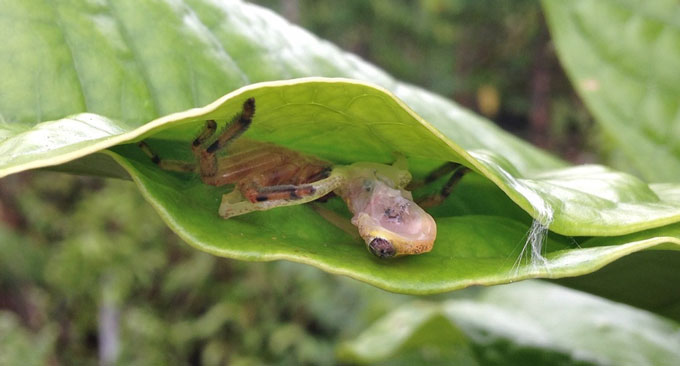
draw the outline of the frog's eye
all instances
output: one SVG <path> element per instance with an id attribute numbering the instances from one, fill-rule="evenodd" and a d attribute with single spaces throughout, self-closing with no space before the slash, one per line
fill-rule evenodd
<path id="1" fill-rule="evenodd" d="M 368 246 L 371 252 L 378 257 L 383 258 L 388 258 L 393 256 L 396 254 L 396 250 L 394 246 L 393 246 L 391 242 L 385 239 L 377 237 L 372 240 Z"/>

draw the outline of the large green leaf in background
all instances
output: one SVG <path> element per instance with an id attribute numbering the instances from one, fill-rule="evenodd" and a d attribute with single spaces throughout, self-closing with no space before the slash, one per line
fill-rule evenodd
<path id="1" fill-rule="evenodd" d="M 506 286 L 484 289 L 469 298 L 448 300 L 440 303 L 419 301 L 401 306 L 378 321 L 354 339 L 341 345 L 338 355 L 346 362 L 365 364 L 403 365 L 412 364 L 451 364 L 452 358 L 462 365 L 638 365 L 677 365 L 680 361 L 680 326 L 676 323 L 650 313 L 536 280 Z"/>
<path id="2" fill-rule="evenodd" d="M 0 37 L 8 41 L 0 58 L 0 113 L 0 176 L 31 168 L 61 164 L 119 144 L 93 160 L 80 160 L 77 171 L 113 175 L 120 172 L 106 172 L 112 159 L 126 169 L 146 197 L 178 234 L 195 247 L 217 255 L 248 260 L 286 259 L 314 265 L 331 272 L 350 276 L 389 290 L 413 293 L 441 292 L 476 284 L 496 284 L 532 277 L 556 278 L 589 273 L 627 254 L 661 245 L 676 257 L 679 246 L 680 185 L 648 185 L 630 176 L 597 166 L 570 168 L 448 101 L 418 88 L 397 82 L 376 68 L 289 24 L 268 11 L 244 3 L 197 0 L 171 3 L 127 0 L 106 3 L 3 0 L 1 4 Z M 331 225 L 307 205 L 255 213 L 225 221 L 216 215 L 223 188 L 206 187 L 195 177 L 159 171 L 130 142 L 145 138 L 166 158 L 186 157 L 190 140 L 208 117 L 224 121 L 238 111 L 244 98 L 254 96 L 258 102 L 256 120 L 246 137 L 276 143 L 342 163 L 361 161 L 390 162 L 394 151 L 406 154 L 417 177 L 444 161 L 458 161 L 471 167 L 478 173 L 466 178 L 449 203 L 433 211 L 439 225 L 439 238 L 432 254 L 381 262 L 369 255 L 360 241 Z M 529 262 L 523 248 L 527 240 L 542 241 L 540 224 L 530 230 L 529 214 L 555 232 L 572 236 L 613 235 L 596 240 L 551 235 L 544 245 L 545 262 Z M 363 82 L 333 79 L 310 79 L 254 84 L 238 90 L 203 108 L 185 110 L 203 105 L 232 90 L 257 81 L 310 75 L 341 76 L 376 82 L 391 92 Z M 327 207 L 346 216 L 348 212 L 336 201 Z"/>
<path id="3" fill-rule="evenodd" d="M 680 32 L 680 3 L 673 0 L 640 1 L 630 0 L 576 0 L 572 1 L 544 0 L 543 4 L 559 56 L 577 90 L 608 135 L 625 155 L 623 163 L 632 165 L 626 169 L 635 171 L 650 181 L 678 181 L 680 177 Z"/>
<path id="4" fill-rule="evenodd" d="M 3 16 L 0 20 L 0 39 L 6 40 L 0 58 L 0 140 L 4 139 L 0 154 L 1 176 L 24 169 L 64 162 L 116 143 L 118 141 L 103 142 L 105 137 L 121 134 L 167 114 L 205 105 L 242 86 L 257 82 L 311 76 L 346 77 L 372 82 L 387 88 L 466 149 L 484 147 L 492 149 L 510 161 L 521 171 L 562 166 L 559 161 L 502 131 L 490 122 L 464 110 L 449 101 L 418 88 L 398 82 L 377 68 L 318 39 L 262 8 L 237 1 L 192 0 L 168 2 L 125 0 L 103 3 L 93 3 L 88 1 L 0 0 Z M 54 120 L 80 112 L 91 112 L 106 117 L 106 121 L 94 121 L 85 116 L 59 124 L 35 125 L 40 122 Z"/>
<path id="5" fill-rule="evenodd" d="M 611 162 L 622 169 L 634 172 L 651 181 L 678 181 L 680 177 L 680 78 L 678 63 L 680 56 L 680 2 L 669 0 L 644 1 L 614 0 L 592 1 L 588 0 L 564 1 L 543 0 L 543 5 L 554 42 L 561 61 L 577 90 L 595 116 L 613 147 Z M 680 319 L 680 292 L 669 284 L 678 282 L 678 262 L 662 253 L 638 253 L 631 257 L 590 275 L 564 280 L 563 283 L 600 294 L 619 301 L 624 301 Z"/>

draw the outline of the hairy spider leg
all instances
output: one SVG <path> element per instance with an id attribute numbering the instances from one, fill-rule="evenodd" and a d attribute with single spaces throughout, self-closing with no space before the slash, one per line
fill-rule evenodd
<path id="1" fill-rule="evenodd" d="M 240 183 L 238 187 L 244 197 L 251 202 L 261 202 L 271 200 L 298 200 L 306 196 L 312 195 L 316 192 L 316 188 L 310 183 L 329 177 L 331 170 L 330 165 L 320 171 L 318 166 L 310 165 L 301 167 L 295 164 L 288 163 L 281 165 L 275 169 L 253 177 Z"/>
<path id="2" fill-rule="evenodd" d="M 142 141 L 137 144 L 143 152 L 149 157 L 152 162 L 164 170 L 182 172 L 196 172 L 196 164 L 177 160 L 172 160 L 162 159 L 155 153 L 153 151 L 145 141 Z"/>
<path id="3" fill-rule="evenodd" d="M 429 173 L 424 179 L 414 180 L 408 184 L 407 189 L 411 191 L 415 189 L 420 188 L 435 181 L 444 176 L 451 173 L 457 168 L 461 166 L 461 164 L 453 162 L 448 162 L 441 165 Z"/>
<path id="4" fill-rule="evenodd" d="M 216 132 L 217 124 L 215 120 L 207 120 L 204 128 L 202 132 L 193 140 L 192 145 L 192 151 L 197 151 L 200 147 L 202 145 Z"/>
<path id="5" fill-rule="evenodd" d="M 331 173 L 328 177 L 309 183 L 298 185 L 291 185 L 257 186 L 251 185 L 244 190 L 246 195 L 255 194 L 255 201 L 246 198 L 240 189 L 235 189 L 231 192 L 223 195 L 221 204 L 219 210 L 219 215 L 225 219 L 254 211 L 259 211 L 266 210 L 277 207 L 296 205 L 313 201 L 325 196 L 332 192 L 344 182 L 345 178 L 343 175 Z"/>
<path id="6" fill-rule="evenodd" d="M 250 127 L 255 111 L 255 102 L 254 98 L 249 98 L 243 103 L 242 111 L 233 118 L 226 126 L 214 142 L 205 147 L 208 138 L 212 136 L 216 128 L 216 124 L 206 125 L 206 129 L 201 134 L 192 144 L 192 150 L 198 161 L 202 180 L 207 184 L 214 185 L 221 185 L 221 180 L 216 176 L 218 169 L 217 157 L 216 153 L 243 134 Z"/>
<path id="7" fill-rule="evenodd" d="M 205 146 L 216 132 L 217 124 L 214 120 L 207 120 L 204 128 L 199 135 L 193 140 L 191 148 L 198 162 L 198 166 L 203 180 L 206 184 L 219 185 L 214 182 L 214 177 L 217 171 L 217 161 L 216 152 L 224 148 L 232 141 L 244 133 L 250 125 L 255 111 L 255 103 L 254 98 L 249 98 L 243 103 L 242 111 L 233 118 L 225 127 L 224 131 L 220 134 L 216 140 L 206 147 Z M 157 165 L 162 169 L 166 170 L 184 172 L 195 172 L 197 168 L 196 164 L 182 161 L 175 160 L 161 159 L 149 146 L 144 140 L 137 144 L 143 152 Z"/>
<path id="8" fill-rule="evenodd" d="M 206 150 L 210 153 L 214 153 L 223 148 L 230 142 L 237 138 L 245 132 L 251 124 L 255 113 L 255 98 L 249 98 L 244 103 L 242 107 L 242 111 L 233 118 L 226 126 L 225 130 L 220 135 Z"/>
<path id="9" fill-rule="evenodd" d="M 257 194 L 254 196 L 256 202 L 261 202 L 271 200 L 298 200 L 306 196 L 313 195 L 316 191 L 314 186 L 310 184 L 306 184 L 302 185 L 282 185 L 263 187 L 251 187 L 252 191 Z M 248 200 L 252 202 L 252 198 Z"/>
<path id="10" fill-rule="evenodd" d="M 427 208 L 439 205 L 451 194 L 455 186 L 470 169 L 458 163 L 448 162 L 436 169 L 426 177 L 421 185 L 427 184 L 433 182 L 449 173 L 453 173 L 447 181 L 437 193 L 433 195 L 424 197 L 417 201 L 418 205 L 423 208 Z"/>

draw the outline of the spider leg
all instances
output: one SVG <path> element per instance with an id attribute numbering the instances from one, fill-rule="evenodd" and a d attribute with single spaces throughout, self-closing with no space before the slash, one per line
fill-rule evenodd
<path id="1" fill-rule="evenodd" d="M 183 172 L 194 172 L 196 168 L 195 164 L 182 161 L 161 159 L 157 154 L 153 152 L 149 146 L 145 141 L 142 141 L 137 144 L 143 152 L 150 158 L 152 162 L 164 170 Z"/>
<path id="2" fill-rule="evenodd" d="M 408 186 L 407 190 L 413 190 L 429 184 L 450 173 L 462 166 L 461 164 L 453 162 L 448 162 L 443 164 L 431 172 L 423 179 L 411 182 Z"/>
<path id="3" fill-rule="evenodd" d="M 240 189 L 237 187 L 230 193 L 223 195 L 219 211 L 220 216 L 227 218 L 255 211 L 267 210 L 272 208 L 285 206 L 296 205 L 309 202 L 320 198 L 328 194 L 340 186 L 345 178 L 340 175 L 335 175 L 331 174 L 328 178 L 322 179 L 312 183 L 297 185 L 284 185 L 266 186 L 264 187 L 251 184 Z"/>
<path id="4" fill-rule="evenodd" d="M 202 177 L 213 177 L 217 172 L 217 160 L 216 153 L 245 132 L 251 124 L 255 111 L 255 102 L 254 98 L 249 98 L 244 102 L 242 111 L 233 118 L 226 126 L 223 132 L 221 132 L 217 139 L 205 148 L 203 146 L 209 137 L 213 135 L 217 124 L 208 125 L 201 135 L 193 142 L 192 149 L 199 162 Z"/>
<path id="5" fill-rule="evenodd" d="M 228 143 L 237 138 L 246 131 L 252 122 L 255 111 L 255 102 L 254 98 L 250 98 L 243 103 L 242 111 L 233 118 L 227 125 L 225 129 L 212 144 L 207 147 L 206 151 L 209 153 L 214 153 L 228 145 Z"/>
<path id="6" fill-rule="evenodd" d="M 213 120 L 207 120 L 204 128 L 200 135 L 195 138 L 192 143 L 192 151 L 199 149 L 201 145 L 215 133 L 217 126 L 216 122 Z"/>
<path id="7" fill-rule="evenodd" d="M 441 204 L 452 192 L 455 186 L 470 169 L 457 163 L 447 163 L 434 171 L 424 179 L 424 183 L 430 183 L 445 175 L 447 171 L 453 173 L 446 183 L 442 187 L 439 192 L 433 195 L 422 198 L 417 201 L 418 205 L 424 208 L 435 206 Z"/>
<path id="8" fill-rule="evenodd" d="M 316 188 L 311 184 L 306 184 L 302 185 L 280 185 L 260 187 L 258 186 L 252 185 L 248 187 L 243 191 L 243 195 L 251 202 L 258 202 L 282 200 L 289 200 L 294 201 L 316 193 Z"/>

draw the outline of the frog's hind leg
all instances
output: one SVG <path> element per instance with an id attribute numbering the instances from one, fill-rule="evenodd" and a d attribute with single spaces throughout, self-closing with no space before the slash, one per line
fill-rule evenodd
<path id="1" fill-rule="evenodd" d="M 259 211 L 268 210 L 273 208 L 301 204 L 316 200 L 327 195 L 337 188 L 342 182 L 343 178 L 339 175 L 335 175 L 331 174 L 328 178 L 322 179 L 312 183 L 297 185 L 285 185 L 265 186 L 263 187 L 252 184 L 241 188 L 237 187 L 230 193 L 223 195 L 219 211 L 220 216 L 226 219 L 230 217 L 236 216 L 254 211 Z"/>

